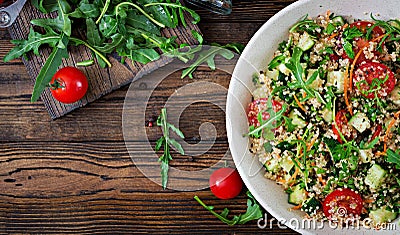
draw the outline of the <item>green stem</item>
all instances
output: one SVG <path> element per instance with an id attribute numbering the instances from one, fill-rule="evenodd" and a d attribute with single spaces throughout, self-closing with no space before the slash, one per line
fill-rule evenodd
<path id="1" fill-rule="evenodd" d="M 231 220 L 229 220 L 223 217 L 211 209 L 202 201 L 201 200 L 198 196 L 194 196 L 194 199 L 201 205 L 206 209 L 209 211 L 215 216 L 223 222 L 229 225 L 233 225 Z"/>
<path id="2" fill-rule="evenodd" d="M 119 12 L 119 8 L 124 5 L 129 5 L 134 7 L 150 20 L 157 25 L 162 28 L 165 28 L 165 25 L 159 22 L 153 18 L 148 14 L 141 8 L 137 5 L 133 3 L 129 2 L 122 2 L 116 6 L 116 14 L 117 16 Z"/>
<path id="3" fill-rule="evenodd" d="M 99 24 L 100 21 L 108 9 L 109 6 L 111 2 L 111 0 L 106 0 L 105 4 L 99 17 L 96 21 L 96 22 L 94 23 Z"/>
<path id="4" fill-rule="evenodd" d="M 76 63 L 77 66 L 89 66 L 93 64 L 94 62 L 92 59 L 91 60 L 87 60 L 81 61 Z"/>
<path id="5" fill-rule="evenodd" d="M 178 4 L 172 3 L 161 3 L 153 2 L 155 3 L 150 3 L 143 5 L 146 7 L 155 6 L 159 5 L 160 6 L 166 6 L 176 8 L 181 8 L 185 10 L 188 10 L 188 8 L 184 6 Z"/>
<path id="6" fill-rule="evenodd" d="M 76 43 L 85 45 L 87 47 L 91 50 L 97 55 L 110 67 L 112 67 L 112 65 L 108 59 L 102 54 L 86 42 L 82 40 L 77 38 L 71 37 L 70 40 Z"/>
<path id="7" fill-rule="evenodd" d="M 161 42 L 158 41 L 153 38 L 150 37 L 143 33 L 141 33 L 141 36 L 146 39 L 150 41 L 154 44 L 159 48 L 161 47 Z"/>

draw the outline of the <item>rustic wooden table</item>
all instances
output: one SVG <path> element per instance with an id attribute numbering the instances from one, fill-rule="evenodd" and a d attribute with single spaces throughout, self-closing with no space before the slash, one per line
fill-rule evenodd
<path id="1" fill-rule="evenodd" d="M 145 177 L 131 159 L 125 146 L 122 130 L 122 115 L 123 105 L 128 86 L 114 92 L 81 109 L 75 111 L 59 119 L 52 121 L 42 102 L 30 103 L 30 96 L 33 85 L 21 60 L 17 60 L 9 63 L 0 63 L 0 231 L 7 233 L 75 233 L 79 234 L 92 233 L 185 233 L 198 234 L 269 233 L 292 234 L 291 229 L 280 229 L 275 221 L 272 228 L 260 229 L 254 221 L 245 225 L 227 226 L 201 207 L 192 197 L 197 195 L 210 205 L 214 205 L 219 212 L 225 207 L 230 208 L 232 214 L 243 213 L 246 209 L 246 196 L 244 191 L 237 199 L 224 201 L 216 199 L 208 189 L 192 192 L 165 190 Z M 228 16 L 221 16 L 202 10 L 197 10 L 202 18 L 199 26 L 207 42 L 216 42 L 220 43 L 239 42 L 245 44 L 262 24 L 281 9 L 293 2 L 288 0 L 255 1 L 235 0 L 232 14 Z M 180 125 L 189 143 L 198 142 L 200 123 L 212 122 L 217 130 L 217 137 L 213 146 L 207 153 L 194 157 L 177 156 L 171 164 L 180 169 L 195 170 L 208 167 L 223 157 L 228 148 L 223 111 L 215 105 L 200 102 L 189 106 L 182 115 Z M 228 88 L 230 76 L 223 72 L 211 72 L 202 67 L 195 75 L 195 80 L 179 80 L 179 74 L 173 74 L 161 84 L 154 93 L 147 107 L 146 117 L 150 118 L 157 115 L 163 104 L 176 88 L 196 80 L 212 81 Z M 12 46 L 9 41 L 10 37 L 6 30 L 0 30 L 0 59 L 4 56 Z M 148 139 L 153 143 L 161 134 L 158 127 L 147 127 Z M 219 94 L 221 99 L 225 99 L 224 94 Z"/>

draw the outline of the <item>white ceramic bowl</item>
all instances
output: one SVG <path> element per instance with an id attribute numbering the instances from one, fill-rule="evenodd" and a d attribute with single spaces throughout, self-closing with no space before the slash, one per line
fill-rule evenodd
<path id="1" fill-rule="evenodd" d="M 227 101 L 226 120 L 228 138 L 231 152 L 237 168 L 245 184 L 261 205 L 278 220 L 289 227 L 303 234 L 375 234 L 379 231 L 366 229 L 363 225 L 358 229 L 335 229 L 327 224 L 321 229 L 312 229 L 313 226 L 297 226 L 297 221 L 301 222 L 305 212 L 288 210 L 293 206 L 287 203 L 287 195 L 281 186 L 263 177 L 264 171 L 260 163 L 252 155 L 249 151 L 249 139 L 242 135 L 248 132 L 248 127 L 245 109 L 251 100 L 251 93 L 254 89 L 252 81 L 252 74 L 265 69 L 279 43 L 288 38 L 288 29 L 295 23 L 307 14 L 312 17 L 322 14 L 329 10 L 337 15 L 342 15 L 362 19 L 370 19 L 369 13 L 373 13 L 380 19 L 400 18 L 400 6 L 398 0 L 341 0 L 304 0 L 293 3 L 268 20 L 256 33 L 249 42 L 241 56 L 234 70 L 230 84 Z M 399 234 L 400 226 L 397 219 L 395 223 L 397 230 L 382 230 L 378 233 L 389 234 Z"/>

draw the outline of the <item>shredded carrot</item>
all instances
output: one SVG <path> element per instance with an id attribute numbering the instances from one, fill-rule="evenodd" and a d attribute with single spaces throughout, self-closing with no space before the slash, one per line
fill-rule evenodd
<path id="1" fill-rule="evenodd" d="M 344 97 L 347 108 L 350 114 L 353 115 L 352 106 L 350 104 L 347 93 L 348 93 L 348 82 L 347 78 L 348 76 L 348 72 L 349 66 L 346 66 L 346 69 L 344 79 Z"/>
<path id="2" fill-rule="evenodd" d="M 291 210 L 297 210 L 301 209 L 302 205 L 303 204 L 298 204 L 300 205 L 297 205 L 291 208 Z"/>
<path id="3" fill-rule="evenodd" d="M 399 118 L 400 114 L 400 111 L 397 112 L 393 115 L 397 118 Z"/>
<path id="4" fill-rule="evenodd" d="M 390 134 L 390 130 L 394 125 L 396 120 L 394 119 L 392 119 L 387 128 L 384 138 L 384 153 L 386 153 L 387 149 L 387 142 Z"/>
<path id="5" fill-rule="evenodd" d="M 281 178 L 277 179 L 278 182 L 282 184 L 286 184 L 286 180 L 282 179 L 284 178 Z"/>
<path id="6" fill-rule="evenodd" d="M 352 91 L 353 87 L 353 73 L 355 66 L 356 63 L 358 59 L 363 52 L 364 48 L 368 47 L 370 42 L 374 42 L 378 41 L 384 37 L 388 35 L 385 34 L 373 39 L 367 43 L 359 50 L 354 59 L 351 66 L 350 73 L 349 86 L 350 84 L 350 91 Z"/>
<path id="7" fill-rule="evenodd" d="M 331 16 L 331 11 L 329 10 L 327 10 L 326 15 L 326 19 L 330 20 L 329 19 L 330 14 Z"/>
<path id="8" fill-rule="evenodd" d="M 387 154 L 384 152 L 378 151 L 376 154 L 377 157 L 379 157 Z"/>
<path id="9" fill-rule="evenodd" d="M 349 88 L 351 92 L 353 89 L 353 74 L 356 63 L 358 59 L 361 55 L 363 52 L 364 48 L 368 47 L 370 42 L 373 42 L 378 41 L 384 37 L 388 35 L 385 34 L 373 39 L 360 49 L 356 55 L 350 67 L 350 73 L 349 70 L 349 66 L 346 67 L 346 69 L 344 81 L 344 97 L 347 108 L 350 114 L 353 115 L 352 108 L 352 107 L 350 104 L 347 93 Z M 350 77 L 349 78 L 349 79 L 346 78 Z"/>
<path id="10" fill-rule="evenodd" d="M 368 203 L 371 203 L 375 201 L 374 199 L 367 199 L 362 202 Z"/>
<path id="11" fill-rule="evenodd" d="M 296 95 L 294 95 L 294 98 L 300 109 L 301 109 L 305 112 L 307 112 L 307 111 L 302 104 L 301 104 Z"/>
<path id="12" fill-rule="evenodd" d="M 292 182 L 291 185 L 293 185 L 295 181 L 294 181 L 297 176 L 299 172 L 299 169 L 296 167 L 295 166 L 295 171 L 288 181 L 288 182 Z"/>
<path id="13" fill-rule="evenodd" d="M 324 180 L 323 179 L 321 175 L 318 175 L 318 180 L 323 184 L 321 185 L 326 186 L 326 181 Z"/>

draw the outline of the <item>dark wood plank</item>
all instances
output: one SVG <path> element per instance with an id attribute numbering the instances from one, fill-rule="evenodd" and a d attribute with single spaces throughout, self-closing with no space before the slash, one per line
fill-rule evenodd
<path id="1" fill-rule="evenodd" d="M 136 232 L 157 233 L 163 232 L 180 233 L 193 233 L 197 234 L 212 233 L 262 232 L 273 233 L 272 229 L 260 230 L 255 222 L 244 225 L 232 227 L 223 224 L 193 200 L 193 196 L 197 195 L 208 204 L 214 205 L 219 211 L 228 206 L 233 214 L 244 213 L 246 200 L 244 192 L 238 198 L 231 200 L 217 200 L 208 189 L 196 192 L 177 192 L 170 190 L 160 190 L 160 186 L 150 181 L 140 173 L 139 169 L 134 166 L 127 154 L 124 143 L 105 142 L 71 143 L 26 142 L 22 144 L 17 142 L 0 144 L 0 190 L 0 210 L 8 213 L 0 213 L 0 221 L 5 225 L 1 231 L 9 233 L 24 231 L 24 233 L 74 233 L 78 234 L 89 233 L 132 233 Z M 200 156 L 200 161 L 210 161 L 206 156 Z M 272 222 L 273 228 L 277 229 L 277 222 Z M 287 233 L 291 230 L 279 230 L 283 233 Z M 274 217 L 267 215 L 270 220 Z M 178 164 L 185 165 L 184 161 Z"/>
<path id="2" fill-rule="evenodd" d="M 7 141 L 44 140 L 59 141 L 78 140 L 93 141 L 110 140 L 123 141 L 121 121 L 123 104 L 128 86 L 116 91 L 91 104 L 84 108 L 66 115 L 63 119 L 51 121 L 41 102 L 30 103 L 29 99 L 31 92 L 30 80 L 19 72 L 24 70 L 23 64 L 13 65 L 14 70 L 9 70 L 9 65 L 0 65 L 0 105 L 0 130 L 0 140 Z M 212 77 L 208 68 L 202 67 L 195 73 L 196 79 L 180 79 L 180 72 L 172 74 L 160 84 L 153 94 L 148 104 L 147 117 L 143 122 L 143 128 L 146 120 L 157 115 L 170 95 L 178 88 L 197 81 L 206 81 L 215 83 L 228 88 L 230 75 L 222 71 L 213 72 Z M 199 136 L 198 130 L 200 123 L 210 122 L 214 124 L 219 133 L 218 138 L 226 138 L 225 129 L 224 113 L 216 105 L 204 103 L 196 103 L 191 106 L 183 113 L 181 127 L 187 134 L 188 138 L 195 138 Z M 148 131 L 149 139 L 154 140 L 161 132 Z M 215 99 L 219 99 L 220 103 L 225 101 L 226 93 L 216 94 Z M 149 89 L 145 91 L 145 95 L 153 91 Z M 208 110 L 212 114 L 205 113 L 204 110 Z M 193 113 L 200 114 L 193 117 Z M 16 79 L 6 79 L 12 77 Z"/>

